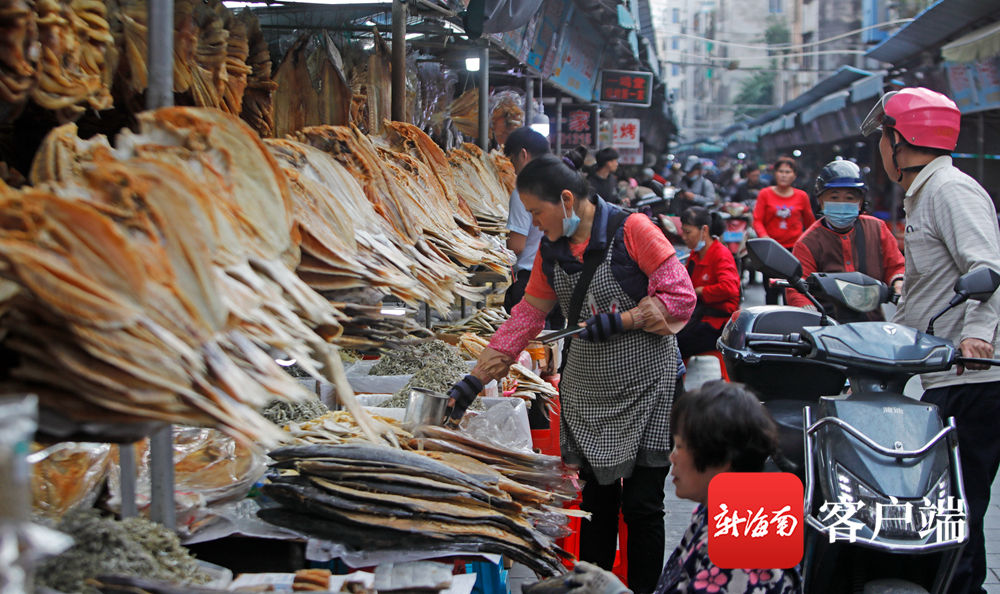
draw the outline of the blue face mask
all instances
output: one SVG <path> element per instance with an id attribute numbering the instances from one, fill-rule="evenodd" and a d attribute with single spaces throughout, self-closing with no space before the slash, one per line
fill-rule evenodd
<path id="1" fill-rule="evenodd" d="M 565 203 L 563 201 L 562 205 L 564 214 L 564 218 L 562 219 L 563 233 L 563 237 L 571 237 L 578 227 L 580 222 L 580 218 L 572 209 L 569 214 L 566 213 Z"/>
<path id="2" fill-rule="evenodd" d="M 700 252 L 705 246 L 705 242 L 704 240 L 700 240 L 694 249 L 695 252 Z"/>
<path id="3" fill-rule="evenodd" d="M 852 202 L 827 202 L 824 207 L 824 214 L 832 226 L 839 229 L 844 229 L 850 227 L 855 221 L 859 215 L 859 204 Z"/>

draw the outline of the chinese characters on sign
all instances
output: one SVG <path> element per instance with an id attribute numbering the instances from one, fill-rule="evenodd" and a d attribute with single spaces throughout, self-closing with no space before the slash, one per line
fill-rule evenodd
<path id="1" fill-rule="evenodd" d="M 562 149 L 570 149 L 580 145 L 593 148 L 596 144 L 597 115 L 595 106 L 563 106 L 561 126 L 562 126 L 561 141 Z"/>
<path id="2" fill-rule="evenodd" d="M 612 120 L 612 146 L 615 148 L 637 148 L 641 146 L 640 139 L 640 120 L 628 118 L 626 119 L 616 119 Z"/>
<path id="3" fill-rule="evenodd" d="M 606 103 L 618 103 L 642 106 L 649 106 L 651 102 L 652 82 L 652 73 L 647 72 L 608 70 L 602 70 L 599 101 Z"/>
<path id="4" fill-rule="evenodd" d="M 874 526 L 871 538 L 875 539 L 881 534 L 890 537 L 898 537 L 901 531 L 925 539 L 930 537 L 933 542 L 961 541 L 965 539 L 967 523 L 964 502 L 949 496 L 946 500 L 933 504 L 925 498 L 917 504 L 909 501 L 902 503 L 892 496 L 888 503 L 876 502 L 870 525 Z M 872 510 L 865 510 L 865 502 L 842 501 L 824 503 L 820 508 L 820 521 L 829 529 L 829 543 L 840 541 L 856 542 L 859 532 L 867 525 L 864 519 Z"/>
<path id="5" fill-rule="evenodd" d="M 788 568 L 798 564 L 803 555 L 803 489 L 801 481 L 791 473 L 722 473 L 713 478 L 709 486 L 708 509 L 709 526 L 708 553 L 713 563 L 721 568 L 769 569 Z"/>

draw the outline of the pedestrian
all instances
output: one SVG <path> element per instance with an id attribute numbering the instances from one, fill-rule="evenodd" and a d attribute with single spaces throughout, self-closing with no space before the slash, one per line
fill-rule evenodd
<path id="1" fill-rule="evenodd" d="M 522 299 L 542 234 L 532 223 L 531 215 L 527 211 L 521 201 L 516 187 L 512 192 L 509 201 L 509 213 L 506 227 L 509 231 L 506 245 L 517 257 L 513 270 L 512 284 L 505 293 L 504 307 L 507 312 Z M 528 127 L 523 127 L 515 130 L 509 135 L 503 149 L 505 155 L 511 162 L 517 174 L 532 160 L 549 153 L 549 142 L 544 136 Z"/>
<path id="2" fill-rule="evenodd" d="M 615 149 L 607 147 L 597 151 L 595 157 L 596 161 L 593 170 L 589 176 L 588 181 L 593 192 L 608 202 L 614 204 L 620 204 L 621 200 L 618 191 L 618 180 L 615 174 L 619 165 L 619 154 Z"/>
<path id="3" fill-rule="evenodd" d="M 697 304 L 689 321 L 677 335 L 678 345 L 683 358 L 714 350 L 723 326 L 739 307 L 741 290 L 740 281 L 733 254 L 724 243 L 718 240 L 724 230 L 724 224 L 719 214 L 700 207 L 691 207 L 681 215 L 681 228 L 683 241 L 691 251 L 687 267 L 697 298 Z"/>
<path id="4" fill-rule="evenodd" d="M 741 384 L 715 380 L 678 398 L 671 422 L 675 442 L 671 457 L 674 488 L 677 496 L 698 503 L 690 525 L 664 567 L 655 590 L 656 594 L 685 594 L 697 592 L 715 592 L 733 594 L 796 594 L 802 591 L 801 579 L 796 569 L 723 569 L 713 563 L 708 552 L 709 527 L 707 509 L 709 483 L 714 477 L 725 472 L 762 472 L 765 460 L 777 449 L 777 426 L 761 402 Z M 612 574 L 580 562 L 566 580 L 572 586 L 567 594 L 623 594 L 628 591 Z"/>
<path id="5" fill-rule="evenodd" d="M 671 209 L 678 216 L 692 206 L 711 207 L 716 201 L 716 191 L 714 185 L 702 173 L 703 166 L 700 157 L 691 154 L 686 160 L 684 166 L 684 174 L 679 183 L 678 189 L 673 198 Z"/>
<path id="6" fill-rule="evenodd" d="M 896 239 L 883 220 L 861 213 L 865 210 L 867 186 L 858 165 L 846 160 L 836 160 L 827 164 L 816 178 L 814 193 L 823 215 L 797 241 L 792 251 L 802 265 L 803 278 L 814 272 L 848 272 L 857 271 L 884 282 L 896 293 L 900 293 L 903 282 L 904 260 Z M 837 312 L 834 316 L 838 322 L 873 321 L 885 320 L 881 310 L 862 313 L 838 306 L 821 295 L 819 299 L 828 313 Z M 786 292 L 786 302 L 793 306 L 809 308 L 815 307 L 806 297 L 789 288 Z"/>
<path id="7" fill-rule="evenodd" d="M 775 181 L 775 185 L 766 187 L 759 191 L 753 214 L 753 226 L 758 237 L 771 237 L 787 249 L 791 250 L 798 239 L 805 230 L 814 223 L 815 219 L 808 195 L 803 191 L 792 186 L 797 176 L 797 166 L 793 158 L 784 156 L 777 159 L 773 166 Z M 770 305 L 778 304 L 780 290 L 772 286 L 769 279 L 765 274 L 765 302 Z"/>
<path id="8" fill-rule="evenodd" d="M 880 130 L 879 150 L 885 172 L 905 190 L 905 269 L 902 295 L 893 321 L 918 329 L 925 328 L 929 320 L 953 298 L 952 286 L 962 274 L 984 267 L 996 269 L 1000 263 L 1000 237 L 994 205 L 981 185 L 953 165 L 950 153 L 955 149 L 959 135 L 961 114 L 955 103 L 944 95 L 918 86 L 884 94 L 860 127 L 864 136 Z M 969 540 L 962 551 L 949 591 L 954 593 L 985 592 L 982 585 L 987 575 L 983 521 L 990 497 L 990 489 L 1000 464 L 1000 442 L 995 427 L 1000 414 L 1000 368 L 970 363 L 955 370 L 922 375 L 923 401 L 937 405 L 943 418 L 955 417 L 969 526 Z M 1000 314 L 1000 294 L 984 302 L 970 301 L 949 311 L 935 322 L 936 335 L 954 341 L 964 357 L 991 358 L 996 352 Z"/>
<path id="9" fill-rule="evenodd" d="M 756 200 L 760 190 L 765 186 L 761 181 L 760 169 L 756 163 L 750 163 L 739 173 L 745 178 L 738 184 L 735 192 L 732 201 L 746 204 L 751 204 Z"/>
<path id="10" fill-rule="evenodd" d="M 664 558 L 663 488 L 669 465 L 669 418 L 677 372 L 676 340 L 673 334 L 685 324 L 695 304 L 694 290 L 669 241 L 646 214 L 626 212 L 591 193 L 585 178 L 560 158 L 545 155 L 529 163 L 518 176 L 517 185 L 522 201 L 544 235 L 523 300 L 513 308 L 510 319 L 497 330 L 471 372 L 449 391 L 458 418 L 488 381 L 502 377 L 529 341 L 537 336 L 546 314 L 558 305 L 572 328 L 585 319 L 583 334 L 568 341 L 560 384 L 560 444 L 563 461 L 579 466 L 584 483 L 581 508 L 593 514 L 581 524 L 580 557 L 610 570 L 616 555 L 619 511 L 628 526 L 628 582 L 636 592 L 647 593 L 654 589 Z"/>

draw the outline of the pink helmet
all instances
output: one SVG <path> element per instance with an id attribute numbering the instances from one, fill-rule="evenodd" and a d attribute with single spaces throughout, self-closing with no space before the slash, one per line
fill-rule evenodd
<path id="1" fill-rule="evenodd" d="M 884 127 L 896 129 L 906 142 L 915 146 L 940 149 L 951 151 L 955 149 L 959 133 L 961 113 L 954 102 L 943 94 L 921 87 L 914 87 L 884 94 L 862 123 L 861 132 L 866 136 Z"/>

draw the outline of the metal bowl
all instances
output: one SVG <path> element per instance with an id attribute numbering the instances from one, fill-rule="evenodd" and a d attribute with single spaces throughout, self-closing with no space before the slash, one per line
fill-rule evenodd
<path id="1" fill-rule="evenodd" d="M 447 395 L 423 388 L 411 388 L 407 405 L 404 415 L 403 426 L 412 427 L 419 425 L 440 425 L 444 422 L 449 398 Z"/>

